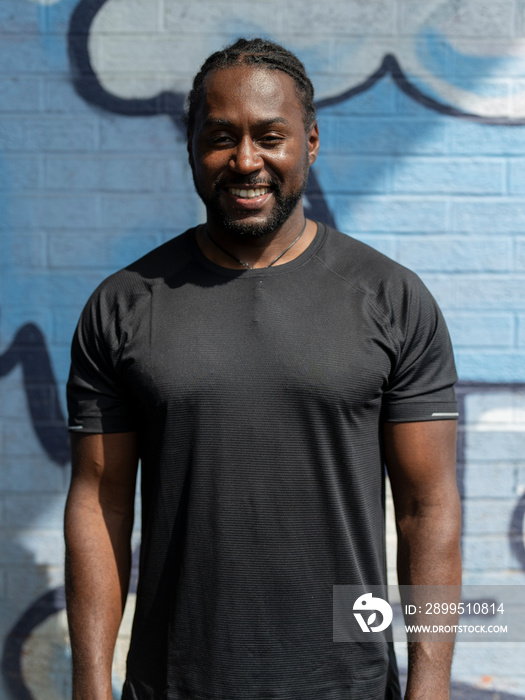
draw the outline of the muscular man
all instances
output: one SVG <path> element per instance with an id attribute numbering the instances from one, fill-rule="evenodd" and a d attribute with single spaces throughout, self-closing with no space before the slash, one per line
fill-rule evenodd
<path id="1" fill-rule="evenodd" d="M 137 603 L 123 696 L 124 700 L 376 700 L 400 697 L 394 658 L 386 642 L 362 645 L 332 642 L 332 593 L 334 584 L 385 585 L 384 462 L 392 483 L 399 539 L 399 581 L 405 584 L 457 584 L 460 576 L 458 496 L 455 481 L 455 372 L 446 328 L 435 302 L 415 275 L 364 245 L 304 216 L 302 196 L 320 145 L 311 84 L 297 58 L 281 47 L 261 40 L 242 40 L 209 58 L 195 79 L 187 110 L 188 152 L 196 188 L 206 207 L 206 223 L 186 232 L 105 281 L 87 303 L 74 338 L 69 389 L 70 429 L 73 434 L 73 473 L 66 513 L 68 611 L 73 649 L 75 700 L 110 699 L 112 655 L 128 587 L 136 469 L 141 459 L 142 537 Z M 412 644 L 406 699 L 447 699 L 452 648 L 448 644 Z"/>

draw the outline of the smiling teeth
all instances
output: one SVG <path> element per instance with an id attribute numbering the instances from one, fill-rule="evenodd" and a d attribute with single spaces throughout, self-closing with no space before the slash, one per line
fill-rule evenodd
<path id="1" fill-rule="evenodd" d="M 230 188 L 230 192 L 235 195 L 239 197 L 246 198 L 252 198 L 266 194 L 270 188 L 264 187 L 261 188 L 247 189 Z"/>

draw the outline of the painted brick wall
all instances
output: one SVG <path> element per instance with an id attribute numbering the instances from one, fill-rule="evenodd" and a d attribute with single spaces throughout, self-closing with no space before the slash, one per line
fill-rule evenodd
<path id="1" fill-rule="evenodd" d="M 70 339 L 80 310 L 95 285 L 106 275 L 202 219 L 202 207 L 194 194 L 179 113 L 193 74 L 209 53 L 240 35 L 265 35 L 284 43 L 302 58 L 316 85 L 322 149 L 307 196 L 308 210 L 417 271 L 437 298 L 449 324 L 460 376 L 461 419 L 457 474 L 463 496 L 465 576 L 468 583 L 525 584 L 524 508 L 525 502 L 525 1 L 516 0 L 329 0 L 314 5 L 295 0 L 273 0 L 249 6 L 239 0 L 2 0 L 0 7 L 0 385 L 0 641 L 4 652 L 0 699 L 63 700 L 69 693 L 69 657 L 63 612 L 61 519 L 69 475 L 64 398 Z M 524 646 L 519 644 L 459 645 L 454 665 L 454 697 L 518 697 L 525 698 Z M 117 650 L 115 697 L 119 696 L 126 641 Z"/>

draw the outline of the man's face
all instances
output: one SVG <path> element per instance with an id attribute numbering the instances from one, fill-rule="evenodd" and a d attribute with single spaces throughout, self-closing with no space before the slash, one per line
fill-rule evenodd
<path id="1" fill-rule="evenodd" d="M 277 231 L 297 209 L 306 185 L 310 165 L 315 161 L 319 145 L 317 124 L 306 132 L 303 117 L 303 110 L 292 79 L 284 72 L 243 65 L 211 72 L 206 80 L 204 93 L 196 113 L 195 127 L 190 148 L 190 161 L 196 188 L 207 209 L 208 223 L 233 235 L 263 236 Z"/>

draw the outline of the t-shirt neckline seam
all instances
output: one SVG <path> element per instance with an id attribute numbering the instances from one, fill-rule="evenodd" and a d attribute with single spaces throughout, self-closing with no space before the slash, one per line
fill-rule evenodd
<path id="1" fill-rule="evenodd" d="M 314 220 L 318 228 L 315 237 L 306 249 L 298 256 L 287 263 L 275 266 L 251 269 L 236 269 L 228 268 L 218 265 L 207 258 L 200 248 L 196 240 L 196 232 L 199 227 L 194 228 L 190 237 L 190 244 L 194 257 L 199 265 L 218 276 L 233 279 L 254 279 L 260 277 L 272 277 L 277 275 L 284 274 L 297 270 L 316 256 L 323 245 L 326 238 L 327 228 L 325 224 Z"/>

